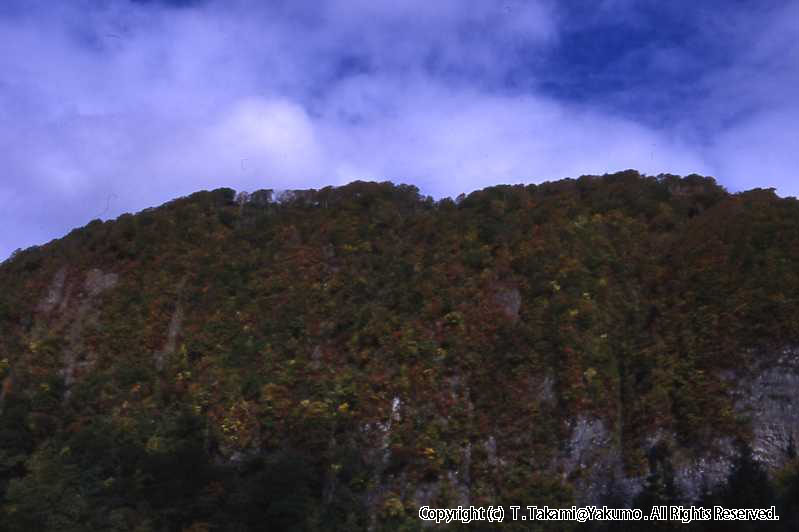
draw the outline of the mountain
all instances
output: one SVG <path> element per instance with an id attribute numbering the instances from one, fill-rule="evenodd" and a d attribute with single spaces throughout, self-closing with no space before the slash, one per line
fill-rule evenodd
<path id="1" fill-rule="evenodd" d="M 707 176 L 644 176 L 632 171 L 523 186 L 498 186 L 435 202 L 412 186 L 362 182 L 318 190 L 235 192 L 229 188 L 202 192 L 111 221 L 94 221 L 49 244 L 20 251 L 0 266 L 0 528 L 11 530 L 416 530 L 419 507 L 603 504 L 642 508 L 675 503 L 777 507 L 781 526 L 793 531 L 799 514 L 799 466 L 795 448 L 799 433 L 799 201 L 761 189 L 731 195 Z M 600 529 L 599 524 L 558 523 L 553 529 Z"/>

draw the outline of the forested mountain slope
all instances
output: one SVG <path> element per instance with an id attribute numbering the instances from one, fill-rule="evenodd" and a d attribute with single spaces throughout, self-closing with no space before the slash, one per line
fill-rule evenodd
<path id="1" fill-rule="evenodd" d="M 237 194 L 228 188 L 199 193 L 108 222 L 95 221 L 57 241 L 19 252 L 0 266 L 0 526 L 10 530 L 82 530 L 417 529 L 417 507 L 502 504 L 567 506 L 612 501 L 617 505 L 734 500 L 734 483 L 743 481 L 762 505 L 780 504 L 781 526 L 795 526 L 799 489 L 795 443 L 799 435 L 799 202 L 761 189 L 732 195 L 707 177 L 646 176 L 627 172 L 533 185 L 491 187 L 451 201 L 423 198 L 415 187 L 361 182 L 320 190 Z"/>

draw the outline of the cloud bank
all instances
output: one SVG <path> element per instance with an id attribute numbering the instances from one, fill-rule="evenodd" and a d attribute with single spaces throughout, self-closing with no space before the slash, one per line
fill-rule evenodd
<path id="1" fill-rule="evenodd" d="M 474 0 L 403 1 L 329 0 L 317 2 L 126 1 L 20 2 L 9 1 L 0 13 L 0 121 L 0 205 L 0 258 L 17 248 L 45 242 L 91 220 L 139 210 L 200 189 L 227 186 L 238 189 L 319 187 L 367 179 L 412 183 L 437 198 L 493 184 L 531 182 L 635 168 L 645 173 L 710 174 L 731 190 L 774 185 L 780 194 L 799 194 L 794 176 L 799 146 L 791 128 L 799 116 L 794 90 L 799 84 L 798 5 L 776 2 L 732 9 L 706 3 L 690 12 L 647 2 L 558 3 L 545 0 L 490 2 Z"/>

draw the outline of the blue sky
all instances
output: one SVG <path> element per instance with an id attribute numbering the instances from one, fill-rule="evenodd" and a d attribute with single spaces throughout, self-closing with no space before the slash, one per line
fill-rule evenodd
<path id="1" fill-rule="evenodd" d="M 780 195 L 799 195 L 795 169 L 798 159 L 799 3 L 787 1 L 511 0 L 320 0 L 316 2 L 220 0 L 78 0 L 67 2 L 6 0 L 0 4 L 0 222 L 0 260 L 17 248 L 46 242 L 92 220 L 133 212 L 200 189 L 227 186 L 240 190 L 322 187 L 362 179 L 412 183 L 433 197 L 452 196 L 497 183 L 535 182 L 635 168 L 644 173 L 710 174 L 731 191 L 774 186 Z"/>

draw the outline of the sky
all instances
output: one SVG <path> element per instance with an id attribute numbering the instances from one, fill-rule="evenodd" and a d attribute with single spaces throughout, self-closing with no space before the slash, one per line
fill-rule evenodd
<path id="1" fill-rule="evenodd" d="M 795 169 L 799 160 L 799 2 L 771 0 L 704 0 L 699 2 L 650 0 L 260 0 L 2 0 L 0 12 L 0 261 L 17 249 L 42 244 L 94 219 L 110 219 L 201 190 L 226 186 L 238 190 L 319 188 L 360 179 L 415 184 L 423 194 L 439 198 L 502 183 L 532 183 L 634 168 L 645 174 L 709 174 L 730 191 L 774 187 L 781 196 L 799 196 Z"/>

